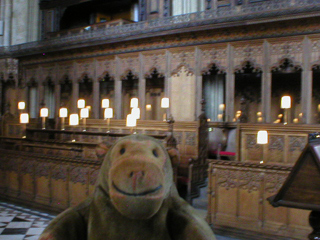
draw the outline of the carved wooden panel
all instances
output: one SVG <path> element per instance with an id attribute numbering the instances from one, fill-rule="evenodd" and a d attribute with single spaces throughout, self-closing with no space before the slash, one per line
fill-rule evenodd
<path id="1" fill-rule="evenodd" d="M 234 63 L 235 69 L 240 68 L 244 62 L 250 61 L 252 63 L 257 67 L 261 67 L 263 64 L 263 48 L 262 43 L 260 44 L 249 44 L 238 46 L 238 45 L 234 47 Z"/>
<path id="2" fill-rule="evenodd" d="M 118 73 L 121 78 L 126 77 L 126 76 L 130 70 L 134 76 L 139 76 L 140 68 L 140 63 L 139 56 L 135 55 L 136 56 L 120 57 L 119 57 L 117 65 L 122 67 L 119 67 L 119 71 Z"/>
<path id="3" fill-rule="evenodd" d="M 176 52 L 172 53 L 171 67 L 172 71 L 172 75 L 177 75 L 179 72 L 182 66 L 184 66 L 184 68 L 188 70 L 189 74 L 194 74 L 195 72 L 195 53 L 194 51 L 190 51 L 184 50 L 186 51 Z"/>
<path id="4" fill-rule="evenodd" d="M 77 60 L 76 63 L 76 72 L 75 79 L 79 80 L 78 81 L 83 79 L 86 75 L 89 79 L 93 80 L 95 76 L 95 70 L 94 63 L 93 59 L 85 59 L 83 60 Z"/>
<path id="5" fill-rule="evenodd" d="M 265 165 L 246 163 L 222 161 L 213 161 L 210 163 L 209 180 L 209 189 L 208 215 L 209 223 L 213 224 L 217 226 L 233 227 L 250 230 L 262 233 L 270 233 L 291 238 L 306 239 L 310 231 L 308 224 L 307 217 L 308 211 L 302 210 L 296 211 L 292 211 L 288 208 L 274 208 L 267 202 L 266 198 L 277 193 L 285 181 L 292 168 L 278 165 Z M 304 220 L 296 220 L 300 218 Z"/>
<path id="6" fill-rule="evenodd" d="M 302 41 L 292 40 L 288 41 L 278 42 L 272 42 L 271 45 L 270 52 L 271 64 L 274 65 L 278 65 L 281 60 L 285 58 L 291 59 L 295 64 L 302 65 L 303 50 Z"/>
<path id="7" fill-rule="evenodd" d="M 269 139 L 269 143 L 267 147 L 267 151 L 264 155 L 266 158 L 267 162 L 285 162 L 285 137 L 282 135 L 270 135 Z"/>
<path id="8" fill-rule="evenodd" d="M 70 62 L 61 62 L 59 63 L 57 68 L 58 70 L 58 75 L 57 77 L 60 82 L 67 78 L 68 76 L 68 79 L 73 80 L 74 75 L 73 62 L 69 61 Z"/>
<path id="9" fill-rule="evenodd" d="M 289 144 L 288 148 L 289 148 L 287 160 L 288 163 L 292 163 L 293 164 L 297 161 L 301 153 L 305 147 L 307 143 L 307 136 L 288 136 L 288 140 Z"/>
<path id="10" fill-rule="evenodd" d="M 207 72 L 210 68 L 212 64 L 218 65 L 219 69 L 224 70 L 227 68 L 228 63 L 227 52 L 227 48 L 225 47 L 213 47 L 209 49 L 203 49 L 202 51 L 201 58 L 201 62 L 202 72 Z"/>
<path id="11" fill-rule="evenodd" d="M 99 80 L 104 78 L 107 73 L 110 77 L 114 78 L 116 74 L 116 63 L 114 57 L 109 57 L 107 58 L 97 58 L 96 67 L 96 75 L 98 79 Z"/>
<path id="12" fill-rule="evenodd" d="M 161 75 L 165 75 L 166 71 L 166 54 L 164 53 L 158 53 L 156 54 L 147 54 L 143 56 L 144 58 L 144 67 L 143 65 L 144 70 L 143 71 L 144 75 L 149 75 L 152 71 L 155 68 Z"/>

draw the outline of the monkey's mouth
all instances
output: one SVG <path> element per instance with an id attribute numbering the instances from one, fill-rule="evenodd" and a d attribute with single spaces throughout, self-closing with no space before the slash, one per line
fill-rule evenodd
<path id="1" fill-rule="evenodd" d="M 122 194 L 127 196 L 131 196 L 135 197 L 144 196 L 155 193 L 155 192 L 159 191 L 162 187 L 162 185 L 160 185 L 157 187 L 153 189 L 144 191 L 145 192 L 137 193 L 129 193 L 120 189 L 119 186 L 118 188 L 114 182 L 112 182 L 112 186 L 116 189 L 115 190 Z"/>

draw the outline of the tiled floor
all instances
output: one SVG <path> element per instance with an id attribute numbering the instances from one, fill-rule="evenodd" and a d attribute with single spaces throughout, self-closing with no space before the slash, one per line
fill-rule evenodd
<path id="1" fill-rule="evenodd" d="M 45 213 L 32 210 L 12 204 L 9 204 L 4 202 L 0 202 L 0 240 L 36 240 L 50 221 L 55 217 Z"/>
<path id="2" fill-rule="evenodd" d="M 13 204 L 6 203 L 0 201 L 0 240 L 37 240 L 39 236 L 48 224 L 55 216 L 46 213 L 33 210 Z M 217 240 L 236 240 L 238 239 L 227 237 L 217 236 Z M 201 210 L 203 215 L 205 216 L 204 210 Z"/>

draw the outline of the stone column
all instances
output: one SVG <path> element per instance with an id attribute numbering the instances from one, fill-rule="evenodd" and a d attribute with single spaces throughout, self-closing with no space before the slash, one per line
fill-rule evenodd
<path id="1" fill-rule="evenodd" d="M 115 114 L 115 119 L 121 119 L 122 117 L 122 82 L 120 78 L 120 70 L 121 66 L 120 65 L 119 59 L 120 58 L 116 57 L 116 65 L 115 82 L 115 100 L 114 98 L 115 106 L 115 111 L 114 116 Z"/>
<path id="2" fill-rule="evenodd" d="M 228 43 L 227 51 L 228 65 L 226 75 L 226 122 L 230 122 L 233 120 L 234 116 L 234 105 L 235 79 L 233 57 L 234 53 L 233 52 L 233 46 L 229 44 Z"/>
<path id="3" fill-rule="evenodd" d="M 55 103 L 55 115 L 54 117 L 56 121 L 55 122 L 55 128 L 58 129 L 60 119 L 59 116 L 59 110 L 61 106 L 60 107 L 61 101 L 61 84 L 58 82 L 57 81 L 54 87 Z"/>
<path id="4" fill-rule="evenodd" d="M 171 61 L 172 55 L 170 51 L 166 50 L 166 61 L 165 78 L 165 87 L 164 96 L 169 98 L 170 102 L 169 103 L 169 108 L 166 113 L 169 118 L 170 112 L 170 109 L 172 105 L 171 101 L 172 97 L 171 94 Z"/>
<path id="5" fill-rule="evenodd" d="M 77 107 L 77 102 L 79 98 L 79 85 L 78 81 L 74 80 L 73 79 L 72 88 L 72 108 L 70 112 L 71 113 L 79 113 Z"/>
<path id="6" fill-rule="evenodd" d="M 265 40 L 263 44 L 263 66 L 262 83 L 261 96 L 262 112 L 263 122 L 268 123 L 272 122 L 271 121 L 271 92 L 272 76 L 269 63 L 270 63 L 270 43 Z"/>
<path id="7" fill-rule="evenodd" d="M 140 111 L 141 115 L 140 118 L 144 120 L 145 119 L 146 111 L 145 104 L 146 106 L 146 81 L 144 71 L 144 58 L 143 54 L 140 53 L 139 56 L 139 64 L 140 62 L 139 71 L 139 92 L 138 94 Z"/>
<path id="8" fill-rule="evenodd" d="M 197 120 L 199 115 L 201 114 L 201 109 L 202 91 L 202 77 L 201 73 L 202 67 L 202 53 L 201 49 L 198 48 L 200 47 L 196 47 L 195 50 L 195 56 L 196 64 L 195 68 L 196 82 L 196 102 L 195 119 Z"/>
<path id="9" fill-rule="evenodd" d="M 302 123 L 311 124 L 312 122 L 312 113 L 311 109 L 312 103 L 312 73 L 310 61 L 311 57 L 311 42 L 309 38 L 308 37 L 304 37 L 303 44 L 303 67 L 301 83 L 301 106 L 303 115 L 302 119 Z"/>
<path id="10" fill-rule="evenodd" d="M 93 116 L 91 116 L 95 119 L 99 119 L 99 115 L 101 107 L 100 100 L 100 82 L 96 79 L 94 79 L 93 84 L 93 103 L 92 110 Z"/>
<path id="11" fill-rule="evenodd" d="M 9 46 L 11 45 L 11 41 L 12 23 L 12 0 L 4 0 L 5 4 L 4 17 L 4 40 L 3 45 L 5 46 Z"/>

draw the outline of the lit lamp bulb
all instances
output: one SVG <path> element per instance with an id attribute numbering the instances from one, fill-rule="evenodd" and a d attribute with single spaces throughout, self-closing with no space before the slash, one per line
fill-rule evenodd
<path id="1" fill-rule="evenodd" d="M 169 107 L 169 98 L 165 98 L 167 97 L 161 99 L 161 108 L 168 109 Z M 167 113 L 164 113 L 163 120 L 163 121 L 167 121 Z"/>
<path id="2" fill-rule="evenodd" d="M 291 97 L 289 96 L 283 96 L 281 99 L 281 108 L 283 109 L 287 109 L 291 108 Z"/>
<path id="3" fill-rule="evenodd" d="M 85 108 L 85 100 L 83 99 L 79 99 L 77 102 L 77 107 L 80 109 Z"/>
<path id="4" fill-rule="evenodd" d="M 161 108 L 169 108 L 169 98 L 162 98 L 161 101 Z"/>
<path id="5" fill-rule="evenodd" d="M 25 108 L 25 102 L 18 102 L 18 109 L 20 110 L 24 110 Z"/>
<path id="6" fill-rule="evenodd" d="M 127 127 L 131 127 L 131 131 L 134 135 L 133 128 L 136 127 L 137 121 L 137 119 L 132 114 L 128 114 L 126 120 L 126 125 Z"/>
<path id="7" fill-rule="evenodd" d="M 257 139 L 257 144 L 267 144 L 268 142 L 268 132 L 264 130 L 260 130 L 259 132 L 258 130 Z"/>
<path id="8" fill-rule="evenodd" d="M 80 116 L 83 120 L 83 123 L 84 127 L 83 131 L 86 131 L 86 118 L 90 117 L 89 116 L 89 108 L 82 108 L 80 111 Z"/>
<path id="9" fill-rule="evenodd" d="M 146 111 L 151 111 L 152 109 L 152 105 L 151 104 L 147 104 L 146 107 Z"/>
<path id="10" fill-rule="evenodd" d="M 291 107 L 291 97 L 289 96 L 283 96 L 281 99 L 281 108 L 284 109 L 285 113 L 284 118 L 284 122 L 285 126 L 287 124 L 289 120 L 288 111 Z"/>
<path id="11" fill-rule="evenodd" d="M 20 123 L 24 125 L 22 125 L 23 129 L 23 134 L 22 138 L 26 138 L 26 124 L 29 123 L 29 114 L 27 113 L 21 113 L 20 116 Z"/>
<path id="12" fill-rule="evenodd" d="M 29 114 L 27 113 L 21 113 L 20 116 L 20 123 L 25 124 L 29 123 Z"/>
<path id="13" fill-rule="evenodd" d="M 107 128 L 108 126 L 107 132 L 110 132 L 110 118 L 113 118 L 113 109 L 111 108 L 106 108 L 104 112 L 104 118 L 107 119 Z"/>
<path id="14" fill-rule="evenodd" d="M 70 114 L 69 119 L 69 125 L 70 125 L 74 126 L 79 125 L 79 115 L 77 114 Z"/>
<path id="15" fill-rule="evenodd" d="M 140 109 L 138 108 L 132 108 L 131 114 L 137 119 L 140 119 Z"/>
<path id="16" fill-rule="evenodd" d="M 60 108 L 59 111 L 59 116 L 61 119 L 61 130 L 65 130 L 65 118 L 67 117 L 68 113 L 68 112 L 67 108 Z"/>
<path id="17" fill-rule="evenodd" d="M 137 108 L 138 106 L 138 98 L 132 98 L 130 101 L 130 107 L 133 108 Z"/>
<path id="18" fill-rule="evenodd" d="M 40 117 L 42 117 L 42 129 L 43 129 L 47 128 L 45 126 L 45 122 L 46 116 L 47 118 L 49 113 L 48 108 L 41 108 L 40 111 Z"/>
<path id="19" fill-rule="evenodd" d="M 102 99 L 102 108 L 109 108 L 109 99 Z"/>
<path id="20" fill-rule="evenodd" d="M 257 144 L 267 144 L 268 142 L 268 132 L 264 130 L 260 130 L 259 132 L 258 130 L 257 137 Z M 264 163 L 263 159 L 264 155 L 264 149 L 262 146 L 262 161 L 261 159 L 260 164 Z"/>

